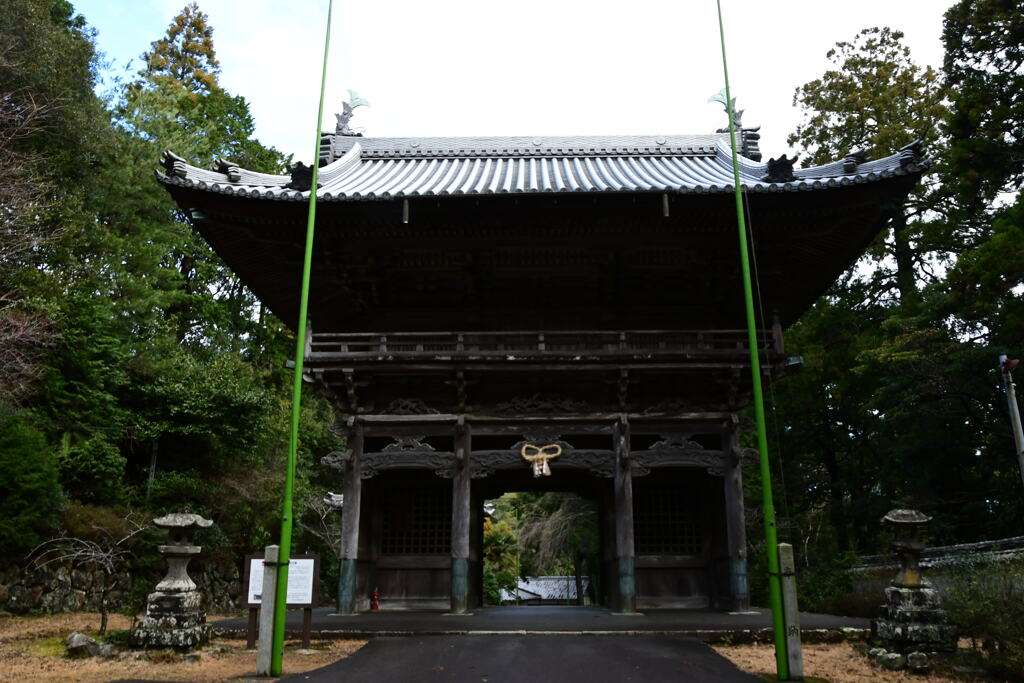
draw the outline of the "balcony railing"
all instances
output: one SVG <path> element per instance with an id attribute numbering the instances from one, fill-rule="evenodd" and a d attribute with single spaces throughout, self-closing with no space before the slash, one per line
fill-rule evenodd
<path id="1" fill-rule="evenodd" d="M 567 357 L 606 358 L 647 356 L 658 357 L 686 355 L 712 357 L 747 353 L 747 330 L 719 330 L 634 330 L 630 331 L 456 332 L 330 333 L 313 334 L 310 351 L 310 361 L 375 360 L 408 360 L 427 359 L 440 360 L 479 359 L 519 360 Z M 779 355 L 784 354 L 781 329 L 777 327 L 769 331 L 761 330 L 758 336 L 762 350 Z"/>

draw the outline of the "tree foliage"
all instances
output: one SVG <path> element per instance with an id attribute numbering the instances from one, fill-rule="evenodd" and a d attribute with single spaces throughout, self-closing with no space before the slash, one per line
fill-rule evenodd
<path id="1" fill-rule="evenodd" d="M 191 2 L 172 20 L 165 36 L 153 42 L 150 50 L 141 56 L 146 66 L 140 73 L 147 81 L 165 90 L 195 97 L 220 89 L 216 79 L 220 69 L 213 43 L 213 29 L 208 23 L 208 16 L 199 10 L 197 3 Z"/>
<path id="2" fill-rule="evenodd" d="M 201 166 L 223 157 L 259 171 L 280 171 L 288 159 L 254 138 L 254 122 L 245 99 L 226 91 L 217 80 L 219 68 L 207 18 L 194 3 L 185 7 L 147 54 L 143 70 L 105 102 L 94 94 L 96 61 L 92 29 L 63 0 L 0 0 L 0 111 L 32 124 L 0 131 L 0 172 L 6 182 L 1 192 L 3 230 L 21 237 L 17 256 L 0 261 L 0 295 L 16 291 L 17 309 L 0 308 L 0 333 L 35 322 L 32 351 L 16 363 L 3 364 L 0 377 L 21 377 L 17 409 L 39 427 L 41 438 L 31 442 L 35 460 L 45 460 L 56 500 L 114 509 L 125 504 L 155 513 L 184 508 L 214 517 L 220 530 L 210 538 L 242 553 L 267 544 L 277 529 L 291 387 L 284 363 L 294 345 L 288 330 L 266 311 L 201 238 L 152 175 L 163 150 L 170 148 Z M 339 446 L 325 428 L 335 419 L 325 399 L 309 391 L 303 398 L 297 496 L 304 501 L 318 485 L 318 457 Z M 329 556 L 330 546 L 300 531 L 296 543 Z M 41 506 L 42 528 L 55 521 Z M 5 422 L 0 437 L 18 434 Z"/>
<path id="3" fill-rule="evenodd" d="M 1018 0 L 961 0 L 946 12 L 942 37 L 946 51 L 944 65 L 945 78 L 952 102 L 948 128 L 952 140 L 949 158 L 949 175 L 956 185 L 962 202 L 977 211 L 1003 192 L 1018 193 L 1024 180 L 1024 72 L 1024 4 Z"/>
<path id="4" fill-rule="evenodd" d="M 914 141 L 920 141 L 933 156 L 942 147 L 941 124 L 946 113 L 945 89 L 938 73 L 930 67 L 921 67 L 912 60 L 909 48 L 903 44 L 903 33 L 886 27 L 863 29 L 850 41 L 839 42 L 826 55 L 834 67 L 821 77 L 798 88 L 792 102 L 804 112 L 804 119 L 787 140 L 802 147 L 805 165 L 825 164 L 860 150 L 872 159 L 886 156 Z M 943 257 L 953 245 L 941 239 L 933 214 L 942 208 L 941 187 L 927 178 L 890 222 L 888 231 L 873 243 L 869 251 L 871 287 L 863 293 L 871 300 L 900 299 L 908 303 L 917 299 L 919 280 L 934 280 L 934 259 Z"/>
<path id="5" fill-rule="evenodd" d="M 544 575 L 576 576 L 577 595 L 582 596 L 581 577 L 589 575 L 593 579 L 599 572 L 599 534 L 596 503 L 571 493 L 553 492 L 521 492 L 506 494 L 494 502 L 492 514 L 486 519 L 484 529 L 485 589 L 494 603 L 498 601 L 499 589 L 514 590 L 520 577 Z"/>
<path id="6" fill-rule="evenodd" d="M 502 589 L 511 592 L 516 590 L 518 584 L 520 564 L 517 546 L 517 534 L 513 519 L 497 519 L 493 514 L 485 517 L 483 532 L 484 566 L 484 590 L 486 604 L 502 604 Z"/>
<path id="7" fill-rule="evenodd" d="M 47 444 L 44 434 L 22 421 L 4 415 L 0 420 L 0 547 L 15 555 L 27 552 L 57 530 L 64 503 L 53 454 Z"/>
<path id="8" fill-rule="evenodd" d="M 798 88 L 792 103 L 804 111 L 805 119 L 789 137 L 790 145 L 799 143 L 805 154 L 804 161 L 807 166 L 831 162 L 855 150 L 864 150 L 871 159 L 884 156 L 916 139 L 921 140 L 931 149 L 940 138 L 939 123 L 945 114 L 944 91 L 940 76 L 932 67 L 921 67 L 913 61 L 909 48 L 902 42 L 904 34 L 886 27 L 862 29 L 852 40 L 838 42 L 825 56 L 835 66 L 820 77 Z"/>
<path id="9" fill-rule="evenodd" d="M 915 65 L 897 30 L 867 29 L 828 53 L 837 68 L 797 90 L 795 101 L 805 112 L 804 121 L 791 137 L 816 164 L 863 146 L 879 157 L 916 138 L 924 139 L 934 169 L 872 249 L 788 332 L 787 348 L 805 358 L 803 369 L 776 389 L 777 442 L 782 456 L 791 541 L 803 551 L 803 566 L 825 578 L 847 552 L 884 552 L 887 533 L 878 520 L 891 507 L 917 507 L 932 515 L 932 543 L 968 541 L 1018 534 L 1024 513 L 1019 494 L 1020 478 L 1008 427 L 1009 423 L 995 365 L 999 352 L 1020 356 L 1024 329 L 1020 292 L 1024 290 L 1020 241 L 1024 234 L 1024 215 L 1018 198 L 1008 205 L 1004 191 L 1019 189 L 1021 165 L 1014 150 L 1018 99 L 1013 86 L 1021 76 L 1020 2 L 962 0 L 945 15 L 946 56 L 942 75 Z"/>

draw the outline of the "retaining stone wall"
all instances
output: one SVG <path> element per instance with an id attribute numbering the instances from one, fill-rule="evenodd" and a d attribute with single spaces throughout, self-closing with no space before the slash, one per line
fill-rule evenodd
<path id="1" fill-rule="evenodd" d="M 38 612 L 50 613 L 80 611 L 99 611 L 104 572 L 85 566 L 76 566 L 67 561 L 54 564 L 41 570 L 13 565 L 0 565 L 0 610 L 15 614 Z M 197 584 L 204 598 L 206 610 L 210 612 L 225 612 L 235 610 L 241 598 L 241 583 L 238 568 L 232 561 L 216 561 L 201 557 L 191 560 L 188 573 Z M 113 575 L 109 578 L 108 605 L 110 612 L 117 612 L 134 602 L 145 610 L 145 597 L 162 577 L 164 568 L 142 570 L 130 567 Z"/>

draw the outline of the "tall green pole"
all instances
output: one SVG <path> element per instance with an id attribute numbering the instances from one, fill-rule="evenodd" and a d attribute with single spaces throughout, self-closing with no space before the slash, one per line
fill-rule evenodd
<path id="1" fill-rule="evenodd" d="M 782 593 L 774 506 L 772 500 L 771 477 L 769 465 L 761 375 L 747 241 L 747 231 L 742 199 L 732 101 L 729 83 L 721 5 L 721 0 L 716 0 L 718 14 L 726 95 L 726 104 L 729 126 L 738 230 L 752 378 L 752 387 L 754 403 L 763 497 L 762 501 L 768 563 L 770 603 L 772 614 L 777 670 L 778 680 L 789 680 L 789 671 L 782 603 Z"/>
<path id="2" fill-rule="evenodd" d="M 333 4 L 333 0 L 329 0 L 320 93 L 313 160 L 299 310 L 297 323 L 291 423 L 282 516 L 273 634 L 271 653 L 271 676 L 280 676 L 282 672 L 282 661 L 285 627 L 288 568 L 290 558 L 292 523 L 293 491 L 297 457 L 298 437 L 308 304 L 308 296 L 314 234 L 321 135 Z"/>

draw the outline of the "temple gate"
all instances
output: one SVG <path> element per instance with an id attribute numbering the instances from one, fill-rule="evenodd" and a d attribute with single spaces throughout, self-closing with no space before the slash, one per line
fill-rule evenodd
<path id="1" fill-rule="evenodd" d="M 322 136 L 317 239 L 314 254 L 305 372 L 336 402 L 348 448 L 323 458 L 344 480 L 342 568 L 337 601 L 344 614 L 367 609 L 371 591 L 378 587 L 383 606 L 467 611 L 481 603 L 483 500 L 511 490 L 572 490 L 597 501 L 602 537 L 601 600 L 619 613 L 658 607 L 745 608 L 749 603 L 741 468 L 750 455 L 739 446 L 750 389 L 728 146 L 723 135 L 643 137 L 365 138 L 340 130 Z M 761 163 L 754 132 L 744 131 L 741 175 L 747 197 L 762 314 L 761 361 L 765 376 L 778 379 L 792 362 L 783 345 L 783 326 L 796 320 L 859 255 L 895 212 L 926 166 L 914 144 L 877 162 L 856 154 L 824 166 L 797 170 L 787 158 Z M 197 169 L 168 152 L 160 178 L 196 227 L 260 299 L 295 329 L 309 172 L 300 165 L 288 177 L 257 174 L 222 161 L 214 170 Z M 523 447 L 560 448 L 547 476 L 535 477 Z"/>

